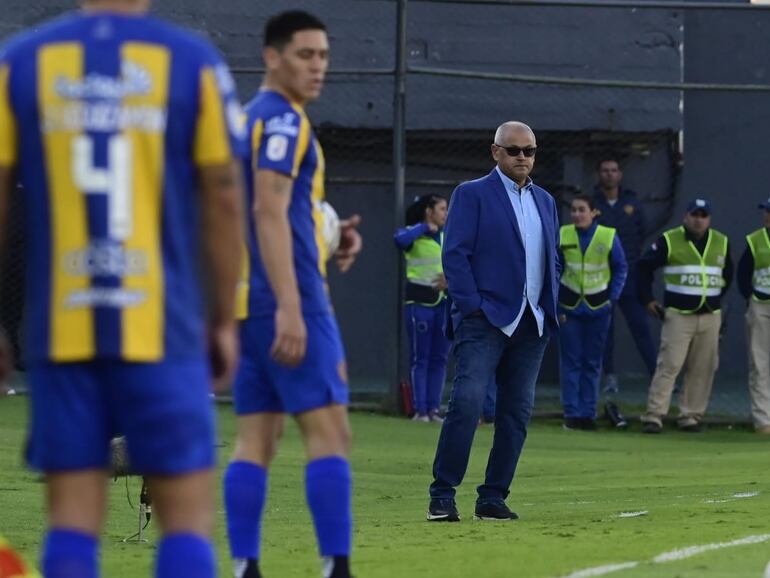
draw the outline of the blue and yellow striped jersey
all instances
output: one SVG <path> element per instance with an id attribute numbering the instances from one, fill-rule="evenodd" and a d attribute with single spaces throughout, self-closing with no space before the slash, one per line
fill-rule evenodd
<path id="1" fill-rule="evenodd" d="M 27 246 L 26 355 L 30 361 L 70 362 L 106 358 L 143 362 L 197 355 L 204 351 L 204 305 L 200 282 L 198 211 L 195 171 L 200 167 L 224 164 L 245 154 L 241 114 L 230 73 L 214 48 L 205 40 L 153 17 L 96 12 L 70 14 L 10 40 L 0 55 L 0 166 L 15 167 L 24 192 Z"/>
<path id="2" fill-rule="evenodd" d="M 303 310 L 306 315 L 331 312 L 331 308 L 325 282 L 327 257 L 322 235 L 323 215 L 319 207 L 324 198 L 324 156 L 303 108 L 274 91 L 262 90 L 245 108 L 247 115 L 246 129 L 251 141 L 251 157 L 245 167 L 248 185 L 248 206 L 252 207 L 254 198 L 254 168 L 271 170 L 294 178 L 292 194 L 288 215 L 292 231 L 294 262 Z M 254 219 L 249 210 L 250 217 L 247 232 L 248 257 L 238 297 L 238 318 L 272 315 L 276 308 L 276 302 L 259 254 Z"/>

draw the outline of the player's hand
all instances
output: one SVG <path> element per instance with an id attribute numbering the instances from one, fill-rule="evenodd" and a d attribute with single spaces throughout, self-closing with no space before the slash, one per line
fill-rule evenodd
<path id="1" fill-rule="evenodd" d="M 275 314 L 275 338 L 271 347 L 270 356 L 278 363 L 289 368 L 298 366 L 303 360 L 306 354 L 307 338 L 307 330 L 299 304 L 288 306 L 279 306 Z"/>
<path id="2" fill-rule="evenodd" d="M 361 252 L 363 243 L 362 238 L 357 229 L 363 219 L 357 213 L 350 217 L 340 222 L 341 233 L 339 246 L 334 255 L 339 271 L 343 273 L 347 272 L 353 264 L 358 254 Z"/>
<path id="3" fill-rule="evenodd" d="M 647 312 L 653 317 L 657 319 L 663 319 L 663 315 L 662 313 L 664 310 L 660 303 L 655 300 L 649 302 L 646 306 Z"/>
<path id="4" fill-rule="evenodd" d="M 0 329 L 0 385 L 7 380 L 13 370 L 14 362 L 13 348 L 4 330 Z"/>
<path id="5" fill-rule="evenodd" d="M 448 287 L 445 275 L 441 272 L 436 278 L 433 284 L 434 288 L 439 291 L 445 291 Z"/>
<path id="6" fill-rule="evenodd" d="M 216 393 L 224 391 L 231 383 L 237 366 L 239 354 L 239 347 L 236 323 L 234 321 L 212 326 L 209 330 L 209 351 L 213 389 Z"/>

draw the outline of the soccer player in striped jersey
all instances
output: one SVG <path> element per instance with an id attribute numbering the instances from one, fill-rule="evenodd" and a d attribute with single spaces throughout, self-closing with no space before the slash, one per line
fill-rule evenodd
<path id="1" fill-rule="evenodd" d="M 25 352 L 32 411 L 27 459 L 32 467 L 46 472 L 48 529 L 41 559 L 46 578 L 92 578 L 98 576 L 98 539 L 105 519 L 110 437 L 125 433 L 132 467 L 148 477 L 161 534 L 154 574 L 158 577 L 212 578 L 216 571 L 210 536 L 213 519 L 214 420 L 209 394 L 211 382 L 225 383 L 234 371 L 238 353 L 236 327 L 232 321 L 242 239 L 242 118 L 229 71 L 214 48 L 205 39 L 149 16 L 149 0 L 85 0 L 81 9 L 11 39 L 0 54 L 0 230 L 4 230 L 9 196 L 16 178 L 22 183 L 26 203 L 27 281 Z M 201 258 L 210 284 L 201 286 Z"/>
<path id="2" fill-rule="evenodd" d="M 328 65 L 328 42 L 324 24 L 309 13 L 294 11 L 277 15 L 266 24 L 263 55 L 267 70 L 261 90 L 246 108 L 247 130 L 251 143 L 251 155 L 246 167 L 249 204 L 254 208 L 247 232 L 249 258 L 240 298 L 241 363 L 233 386 L 238 424 L 236 450 L 225 475 L 224 486 L 229 538 L 236 578 L 260 577 L 260 526 L 267 485 L 267 472 L 277 448 L 285 413 L 297 420 L 307 449 L 306 497 L 315 525 L 325 578 L 348 578 L 351 541 L 351 477 L 348 455 L 351 436 L 347 416 L 348 390 L 344 352 L 324 280 L 328 249 L 323 241 L 321 203 L 324 197 L 324 156 L 303 108 L 304 104 L 319 97 Z M 342 242 L 335 256 L 340 270 L 348 270 L 362 244 L 357 230 L 358 216 L 342 222 Z"/>

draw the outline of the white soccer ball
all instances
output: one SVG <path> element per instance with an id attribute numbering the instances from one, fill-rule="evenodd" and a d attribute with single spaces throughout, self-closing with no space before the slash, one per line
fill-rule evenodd
<path id="1" fill-rule="evenodd" d="M 341 233 L 340 220 L 338 215 L 334 208 L 326 201 L 322 201 L 319 208 L 323 219 L 321 228 L 322 236 L 326 246 L 326 250 L 327 258 L 331 258 L 338 248 L 340 243 Z"/>

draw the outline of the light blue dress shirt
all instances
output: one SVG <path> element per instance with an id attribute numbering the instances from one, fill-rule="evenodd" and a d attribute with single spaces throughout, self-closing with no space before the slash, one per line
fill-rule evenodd
<path id="1" fill-rule="evenodd" d="M 497 167 L 495 167 L 503 183 L 513 208 L 521 235 L 521 239 L 525 249 L 526 277 L 521 309 L 512 324 L 499 328 L 509 337 L 513 334 L 526 310 L 527 304 L 531 309 L 537 322 L 539 336 L 543 336 L 545 314 L 539 303 L 544 284 L 546 269 L 545 249 L 543 235 L 542 224 L 532 192 L 532 181 L 528 178 L 524 187 L 520 187 Z"/>

